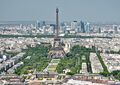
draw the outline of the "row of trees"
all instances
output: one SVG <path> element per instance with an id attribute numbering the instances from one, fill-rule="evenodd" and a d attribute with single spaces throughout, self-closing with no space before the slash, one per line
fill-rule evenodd
<path id="1" fill-rule="evenodd" d="M 32 72 L 36 69 L 38 71 L 42 71 L 48 64 L 51 60 L 52 59 L 48 59 L 47 56 L 48 52 L 50 48 L 50 47 L 48 44 L 47 46 L 43 45 L 38 45 L 35 47 L 30 47 L 30 45 L 26 51 L 26 52 L 25 56 L 28 57 L 26 56 L 31 56 L 30 59 L 25 59 L 23 60 L 24 64 L 25 65 L 23 65 L 17 69 L 16 69 L 15 73 L 19 75 L 22 74 L 29 74 L 27 73 Z"/>
<path id="2" fill-rule="evenodd" d="M 100 57 L 100 52 L 96 52 L 96 53 L 101 64 L 103 68 L 103 72 L 100 74 L 104 74 L 106 77 L 109 73 L 109 72 L 101 56 Z"/>
<path id="3" fill-rule="evenodd" d="M 62 59 L 61 58 L 61 62 L 58 64 L 57 69 L 58 74 L 59 73 L 63 73 L 63 70 L 66 69 L 66 68 L 71 70 L 72 71 L 67 74 L 73 74 L 80 73 L 82 62 L 86 62 L 87 64 L 88 69 L 87 67 L 88 72 L 92 73 L 91 64 L 90 60 L 89 59 L 90 52 L 94 52 L 96 51 L 92 48 L 93 49 L 84 47 L 82 46 L 76 45 L 72 47 L 69 53 L 67 53 L 65 57 Z M 86 60 L 85 61 L 83 60 L 82 59 L 83 56 L 85 56 Z"/>
<path id="4" fill-rule="evenodd" d="M 117 70 L 112 72 L 109 74 L 113 76 L 120 81 L 120 70 Z"/>
<path id="5" fill-rule="evenodd" d="M 0 35 L 0 37 L 5 38 L 9 38 L 13 37 L 11 38 L 15 37 L 13 38 L 24 37 L 33 37 L 31 38 L 35 37 L 39 37 L 38 38 L 44 37 L 53 38 L 55 36 L 53 35 L 42 35 L 36 34 L 38 35 Z M 113 37 L 107 37 L 93 36 L 88 36 L 74 35 L 67 35 L 63 36 L 59 36 L 62 38 L 110 38 L 111 39 Z"/>
<path id="6" fill-rule="evenodd" d="M 98 52 L 96 53 L 101 63 L 104 70 L 103 72 L 100 72 L 100 74 L 106 77 L 108 77 L 112 76 L 116 79 L 120 80 L 120 70 L 116 70 L 112 72 L 109 72 L 101 57 L 100 54 L 100 52 Z M 111 51 L 106 53 L 116 54 L 120 54 L 120 51 L 116 52 L 115 51 Z"/>
<path id="7" fill-rule="evenodd" d="M 118 80 L 120 81 L 120 70 L 116 70 L 114 71 L 109 73 L 105 72 L 106 71 L 99 73 L 102 75 L 106 77 L 113 77 Z"/>

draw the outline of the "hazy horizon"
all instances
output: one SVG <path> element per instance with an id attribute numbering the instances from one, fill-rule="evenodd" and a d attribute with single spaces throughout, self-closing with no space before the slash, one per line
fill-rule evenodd
<path id="1" fill-rule="evenodd" d="M 71 21 L 75 20 L 79 21 L 80 20 L 92 22 L 111 22 L 120 23 L 120 9 L 119 11 L 120 5 L 119 6 L 120 0 L 85 0 L 48 0 L 50 1 L 46 0 L 0 0 L 0 21 L 34 21 L 36 20 L 55 21 L 55 11 L 56 7 L 58 7 L 60 11 L 59 13 L 60 21 Z"/>

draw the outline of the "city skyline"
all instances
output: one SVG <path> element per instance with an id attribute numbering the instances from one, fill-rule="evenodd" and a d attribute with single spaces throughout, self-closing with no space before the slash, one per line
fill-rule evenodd
<path id="1" fill-rule="evenodd" d="M 104 1 L 96 1 L 92 3 L 88 1 L 77 1 L 72 2 L 72 1 L 67 2 L 62 0 L 60 1 L 55 0 L 47 1 L 40 1 L 34 0 L 35 3 L 29 0 L 22 1 L 13 0 L 9 1 L 5 0 L 3 5 L 0 4 L 0 9 L 1 11 L 0 16 L 0 20 L 4 19 L 5 21 L 0 21 L 0 85 L 14 85 L 12 84 L 21 85 L 85 85 L 83 84 L 90 85 L 120 85 L 120 28 L 119 15 L 119 11 L 115 10 L 119 6 L 114 4 L 118 4 L 116 0 L 113 5 L 112 0 L 111 3 L 107 4 L 108 0 L 105 1 L 107 3 L 103 3 Z M 108 21 L 114 22 L 119 22 L 119 24 L 112 23 L 107 25 Z M 54 22 L 49 24 L 49 21 Z M 82 7 L 87 7 L 87 8 L 79 8 Z M 80 2 L 85 2 L 83 3 L 80 4 Z M 39 2 L 41 3 L 39 7 Z M 91 5 L 90 9 L 88 7 Z M 1 10 L 3 8 L 7 9 Z M 100 21 L 103 23 L 98 23 Z M 93 4 L 97 6 L 93 6 Z M 114 14 L 112 13 L 117 12 Z M 8 21 L 6 20 L 11 19 Z"/>
<path id="2" fill-rule="evenodd" d="M 1 0 L 0 7 L 1 12 L 0 15 L 0 21 L 14 21 L 35 20 L 39 20 L 54 21 L 55 17 L 54 18 L 54 14 L 55 16 L 54 11 L 57 6 L 59 8 L 61 12 L 60 13 L 60 21 L 68 21 L 79 20 L 83 20 L 91 22 L 113 22 L 120 23 L 120 19 L 119 21 L 120 15 L 119 16 L 120 11 L 117 9 L 120 7 L 119 4 L 120 1 L 118 0 L 99 0 L 101 1 L 95 0 L 91 1 L 85 0 L 68 1 L 68 0 L 63 1 L 63 0 L 60 1 L 56 0 L 46 1 L 48 0 L 30 0 L 32 1 L 24 0 L 26 1 L 20 0 L 21 1 L 15 0 L 10 1 L 6 0 Z"/>

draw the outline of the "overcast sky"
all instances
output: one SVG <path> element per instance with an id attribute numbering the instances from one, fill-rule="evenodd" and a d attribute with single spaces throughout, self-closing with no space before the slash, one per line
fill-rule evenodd
<path id="1" fill-rule="evenodd" d="M 61 21 L 65 21 L 82 20 L 96 22 L 120 22 L 120 0 L 0 0 L 0 21 L 13 21 L 30 20 L 43 20 L 54 21 L 55 19 L 55 10 L 57 6 L 60 10 L 59 14 L 60 18 Z"/>

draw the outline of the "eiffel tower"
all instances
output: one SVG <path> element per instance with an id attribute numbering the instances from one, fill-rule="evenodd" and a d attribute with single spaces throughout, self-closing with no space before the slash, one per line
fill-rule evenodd
<path id="1" fill-rule="evenodd" d="M 61 40 L 59 36 L 58 37 L 59 33 L 59 15 L 58 17 L 59 10 L 60 9 L 56 8 L 56 26 L 55 24 L 56 33 L 54 39 L 53 47 L 50 49 L 48 56 L 50 58 L 63 58 L 65 54 L 63 47 L 62 49 Z"/>

